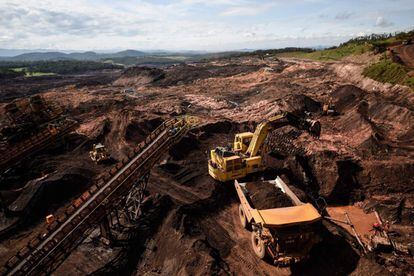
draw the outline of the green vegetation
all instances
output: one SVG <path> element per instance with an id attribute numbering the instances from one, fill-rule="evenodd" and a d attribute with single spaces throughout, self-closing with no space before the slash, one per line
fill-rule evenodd
<path id="1" fill-rule="evenodd" d="M 236 53 L 229 52 L 225 56 L 223 52 L 221 57 L 219 54 L 214 54 L 208 57 L 213 59 L 216 58 L 225 57 L 230 58 L 234 57 L 253 56 L 264 58 L 268 56 L 285 57 L 302 57 L 302 55 L 309 53 L 315 52 L 316 51 L 310 48 L 287 47 L 287 48 L 276 49 L 258 50 L 251 52 L 234 52 Z"/>
<path id="2" fill-rule="evenodd" d="M 159 64 L 163 65 L 180 63 L 183 61 L 182 57 L 176 58 L 171 58 L 156 56 L 134 57 L 124 56 L 126 57 L 114 57 L 110 59 L 104 60 L 104 63 L 109 64 L 118 65 L 116 64 L 131 65 L 153 64 Z M 107 63 L 110 62 L 112 63 Z"/>
<path id="3" fill-rule="evenodd" d="M 26 75 L 24 76 L 29 77 L 45 76 L 57 75 L 55 74 L 57 73 L 45 72 L 26 72 Z"/>
<path id="4" fill-rule="evenodd" d="M 414 89 L 414 76 L 410 77 L 406 80 L 407 85 L 412 88 Z"/>
<path id="5" fill-rule="evenodd" d="M 9 68 L 12 70 L 16 72 L 23 72 L 28 69 L 25 67 L 21 67 L 19 68 Z"/>
<path id="6" fill-rule="evenodd" d="M 380 61 L 369 66 L 364 69 L 363 74 L 365 76 L 384 83 L 399 84 L 406 85 L 414 89 L 414 77 L 409 77 L 407 74 L 409 70 L 405 66 L 395 63 L 388 59 L 385 58 Z"/>
<path id="7" fill-rule="evenodd" d="M 24 74 L 24 72 L 17 72 L 11 69 L 7 68 L 0 68 L 0 79 L 4 79 L 13 78 L 21 76 L 25 75 Z"/>
<path id="8" fill-rule="evenodd" d="M 20 73 L 26 77 L 30 77 L 45 76 L 55 75 L 55 73 L 51 72 L 41 72 L 31 71 L 26 67 L 21 67 L 19 68 L 13 68 L 9 69 L 12 70 L 15 72 Z"/>
<path id="9" fill-rule="evenodd" d="M 358 37 L 341 44 L 337 47 L 333 47 L 318 51 L 304 51 L 300 48 L 296 51 L 285 51 L 275 54 L 279 57 L 289 57 L 304 58 L 321 61 L 339 60 L 350 55 L 359 55 L 371 51 L 378 53 L 384 52 L 391 45 L 400 41 L 414 37 L 414 30 L 409 32 L 402 32 L 394 34 L 374 34 Z"/>
<path id="10" fill-rule="evenodd" d="M 300 51 L 291 52 L 287 53 L 280 53 L 275 56 L 279 57 L 290 57 L 303 58 L 321 61 L 339 60 L 345 57 L 352 55 L 356 55 L 365 53 L 372 50 L 372 45 L 368 43 L 351 43 L 349 44 L 344 44 L 337 47 L 332 47 L 324 50 L 308 52 Z"/>
<path id="11" fill-rule="evenodd" d="M 320 51 L 309 53 L 306 54 L 305 57 L 316 60 L 339 60 L 345 57 L 352 55 L 357 55 L 365 53 L 371 50 L 372 49 L 370 44 L 366 43 L 360 44 L 356 44 L 352 43 L 350 44 L 342 45 L 336 48 L 332 48 Z"/>
<path id="12" fill-rule="evenodd" d="M 0 61 L 0 69 L 7 70 L 9 76 L 13 76 L 9 71 L 15 72 L 14 76 L 24 75 L 30 77 L 50 75 L 59 74 L 74 74 L 83 73 L 89 71 L 108 69 L 120 69 L 124 67 L 122 66 L 111 63 L 98 62 L 92 61 L 65 60 L 61 61 L 28 61 L 30 62 L 22 61 Z"/>

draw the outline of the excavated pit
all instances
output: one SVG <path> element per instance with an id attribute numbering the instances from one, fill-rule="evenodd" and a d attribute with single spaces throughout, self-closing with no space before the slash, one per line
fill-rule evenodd
<path id="1" fill-rule="evenodd" d="M 137 143 L 143 140 L 154 130 L 162 123 L 162 119 L 160 118 L 153 118 L 155 119 L 145 120 L 144 121 L 132 120 L 127 126 L 125 132 L 125 138 L 127 142 L 133 143 Z"/>

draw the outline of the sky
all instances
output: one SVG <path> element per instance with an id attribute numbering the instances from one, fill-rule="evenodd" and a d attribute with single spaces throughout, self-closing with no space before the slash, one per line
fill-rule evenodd
<path id="1" fill-rule="evenodd" d="M 179 0 L 175 1 L 157 0 L 72 0 L 68 1 L 54 0 L 0 0 L 0 48 L 13 49 L 107 50 L 122 49 L 153 50 L 157 49 L 170 50 L 193 50 L 222 51 L 229 50 L 278 48 L 292 46 L 327 46 L 336 45 L 352 37 L 374 33 L 382 33 L 414 29 L 414 0 L 352 0 L 346 1 L 336 0 L 265 0 L 261 1 L 247 0 Z"/>

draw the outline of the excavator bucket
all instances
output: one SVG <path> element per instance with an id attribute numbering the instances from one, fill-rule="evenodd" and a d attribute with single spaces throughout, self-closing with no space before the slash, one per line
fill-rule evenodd
<path id="1" fill-rule="evenodd" d="M 320 137 L 321 131 L 321 125 L 319 121 L 313 120 L 309 120 L 310 125 L 309 128 L 309 133 L 315 137 Z"/>

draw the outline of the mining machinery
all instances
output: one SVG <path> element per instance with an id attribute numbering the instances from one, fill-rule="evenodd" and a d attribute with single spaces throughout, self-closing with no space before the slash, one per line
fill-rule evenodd
<path id="1" fill-rule="evenodd" d="M 288 265 L 299 262 L 308 258 L 312 247 L 319 242 L 321 238 L 318 233 L 322 217 L 317 210 L 312 204 L 302 202 L 292 190 L 283 181 L 279 176 L 274 180 L 266 181 L 287 196 L 292 203 L 292 207 L 288 207 L 265 209 L 256 209 L 251 198 L 246 183 L 240 183 L 235 179 L 234 184 L 240 201 L 239 212 L 240 222 L 245 229 L 252 230 L 251 235 L 251 241 L 254 253 L 261 259 L 268 257 L 276 265 Z"/>
<path id="2" fill-rule="evenodd" d="M 217 147 L 210 152 L 208 163 L 209 174 L 215 179 L 222 182 L 243 178 L 249 174 L 265 170 L 262 160 L 266 151 L 263 146 L 266 138 L 270 132 L 285 126 L 290 125 L 300 129 L 305 130 L 315 136 L 320 136 L 321 127 L 319 122 L 314 120 L 301 118 L 289 112 L 285 112 L 272 117 L 258 125 L 254 133 L 250 132 L 236 133 L 233 146 L 223 147 Z"/>
<path id="3" fill-rule="evenodd" d="M 93 148 L 89 153 L 90 158 L 96 163 L 101 163 L 105 161 L 110 159 L 110 155 L 107 151 L 104 145 L 100 143 L 93 145 Z"/>
<path id="4" fill-rule="evenodd" d="M 181 140 L 198 121 L 198 119 L 188 116 L 169 119 L 159 126 L 126 157 L 121 161 L 113 166 L 107 173 L 98 178 L 94 184 L 78 198 L 69 205 L 64 212 L 56 216 L 52 215 L 47 216 L 47 229 L 31 240 L 12 257 L 7 261 L 4 267 L 0 267 L 0 275 L 50 275 L 81 242 L 101 223 L 108 220 L 108 216 L 117 209 L 124 209 L 131 218 L 137 217 L 140 212 L 151 168 L 155 165 L 172 146 Z M 106 222 L 105 228 L 110 228 Z M 100 232 L 107 232 L 107 229 Z"/>

